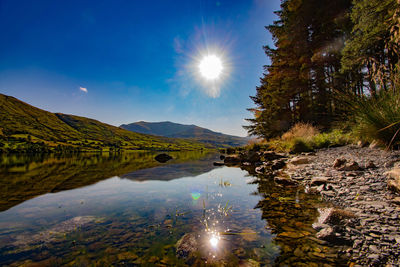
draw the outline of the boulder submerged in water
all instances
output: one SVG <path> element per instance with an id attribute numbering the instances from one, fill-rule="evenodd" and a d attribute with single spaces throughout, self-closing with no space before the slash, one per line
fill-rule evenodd
<path id="1" fill-rule="evenodd" d="M 187 259 L 188 258 L 195 252 L 198 250 L 198 245 L 195 234 L 193 233 L 186 233 L 176 244 L 176 256 L 179 258 Z"/>
<path id="2" fill-rule="evenodd" d="M 154 159 L 159 162 L 162 163 L 164 163 L 172 159 L 173 158 L 169 155 L 165 153 L 164 153 L 157 155 Z"/>

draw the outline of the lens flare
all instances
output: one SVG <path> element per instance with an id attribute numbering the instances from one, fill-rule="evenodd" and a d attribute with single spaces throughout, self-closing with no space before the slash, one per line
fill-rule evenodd
<path id="1" fill-rule="evenodd" d="M 199 69 L 200 73 L 205 79 L 210 80 L 214 80 L 220 77 L 221 74 L 223 69 L 223 65 L 221 59 L 215 55 L 209 55 L 204 57 L 201 61 L 199 65 Z"/>
<path id="2" fill-rule="evenodd" d="M 192 192 L 191 195 L 193 199 L 194 200 L 198 200 L 200 198 L 201 194 L 202 193 L 196 192 Z"/>

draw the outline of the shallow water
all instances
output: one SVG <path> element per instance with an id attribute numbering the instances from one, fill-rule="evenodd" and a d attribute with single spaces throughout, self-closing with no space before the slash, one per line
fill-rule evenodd
<path id="1" fill-rule="evenodd" d="M 17 265 L 38 263 L 42 266 L 98 266 L 182 266 L 186 265 L 267 266 L 276 265 L 321 266 L 325 264 L 337 265 L 343 263 L 336 252 L 337 248 L 328 246 L 315 239 L 315 232 L 311 226 L 319 216 L 317 208 L 325 206 L 316 196 L 304 194 L 302 189 L 294 188 L 283 188 L 275 185 L 271 180 L 259 178 L 239 168 L 213 167 L 212 162 L 219 155 L 198 153 L 171 153 L 174 159 L 166 164 L 157 163 L 152 152 L 110 155 L 82 155 L 66 157 L 3 157 L 0 169 L 1 200 L 0 205 L 0 265 Z M 191 241 L 183 246 L 192 253 L 178 249 L 175 244 L 184 236 Z"/>

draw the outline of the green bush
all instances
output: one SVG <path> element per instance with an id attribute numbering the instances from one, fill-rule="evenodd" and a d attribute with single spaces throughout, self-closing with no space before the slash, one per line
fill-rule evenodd
<path id="1" fill-rule="evenodd" d="M 308 152 L 313 151 L 313 148 L 312 143 L 302 138 L 295 138 L 291 140 L 289 146 L 289 152 L 291 153 L 295 153 Z"/>
<path id="2" fill-rule="evenodd" d="M 355 140 L 352 134 L 353 133 L 345 133 L 340 130 L 335 129 L 331 131 L 326 133 L 321 133 L 313 137 L 312 143 L 313 141 L 313 147 L 316 148 L 324 148 L 336 146 L 342 146 L 350 143 L 354 143 Z"/>
<path id="3" fill-rule="evenodd" d="M 354 142 L 354 138 L 351 133 L 344 133 L 343 131 L 335 129 L 329 132 L 323 133 L 319 133 L 313 136 L 301 137 L 294 137 L 290 139 L 284 139 L 280 138 L 272 139 L 268 141 L 268 145 L 272 150 L 279 151 L 294 153 L 309 152 L 315 149 L 325 148 L 338 146 L 342 146 Z"/>

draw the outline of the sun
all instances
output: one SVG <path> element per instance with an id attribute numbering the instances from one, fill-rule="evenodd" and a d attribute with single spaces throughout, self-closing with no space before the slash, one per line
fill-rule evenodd
<path id="1" fill-rule="evenodd" d="M 221 59 L 215 55 L 210 55 L 206 56 L 200 61 L 199 68 L 200 73 L 205 79 L 210 80 L 214 80 L 220 77 L 221 74 L 223 69 L 223 65 Z"/>

